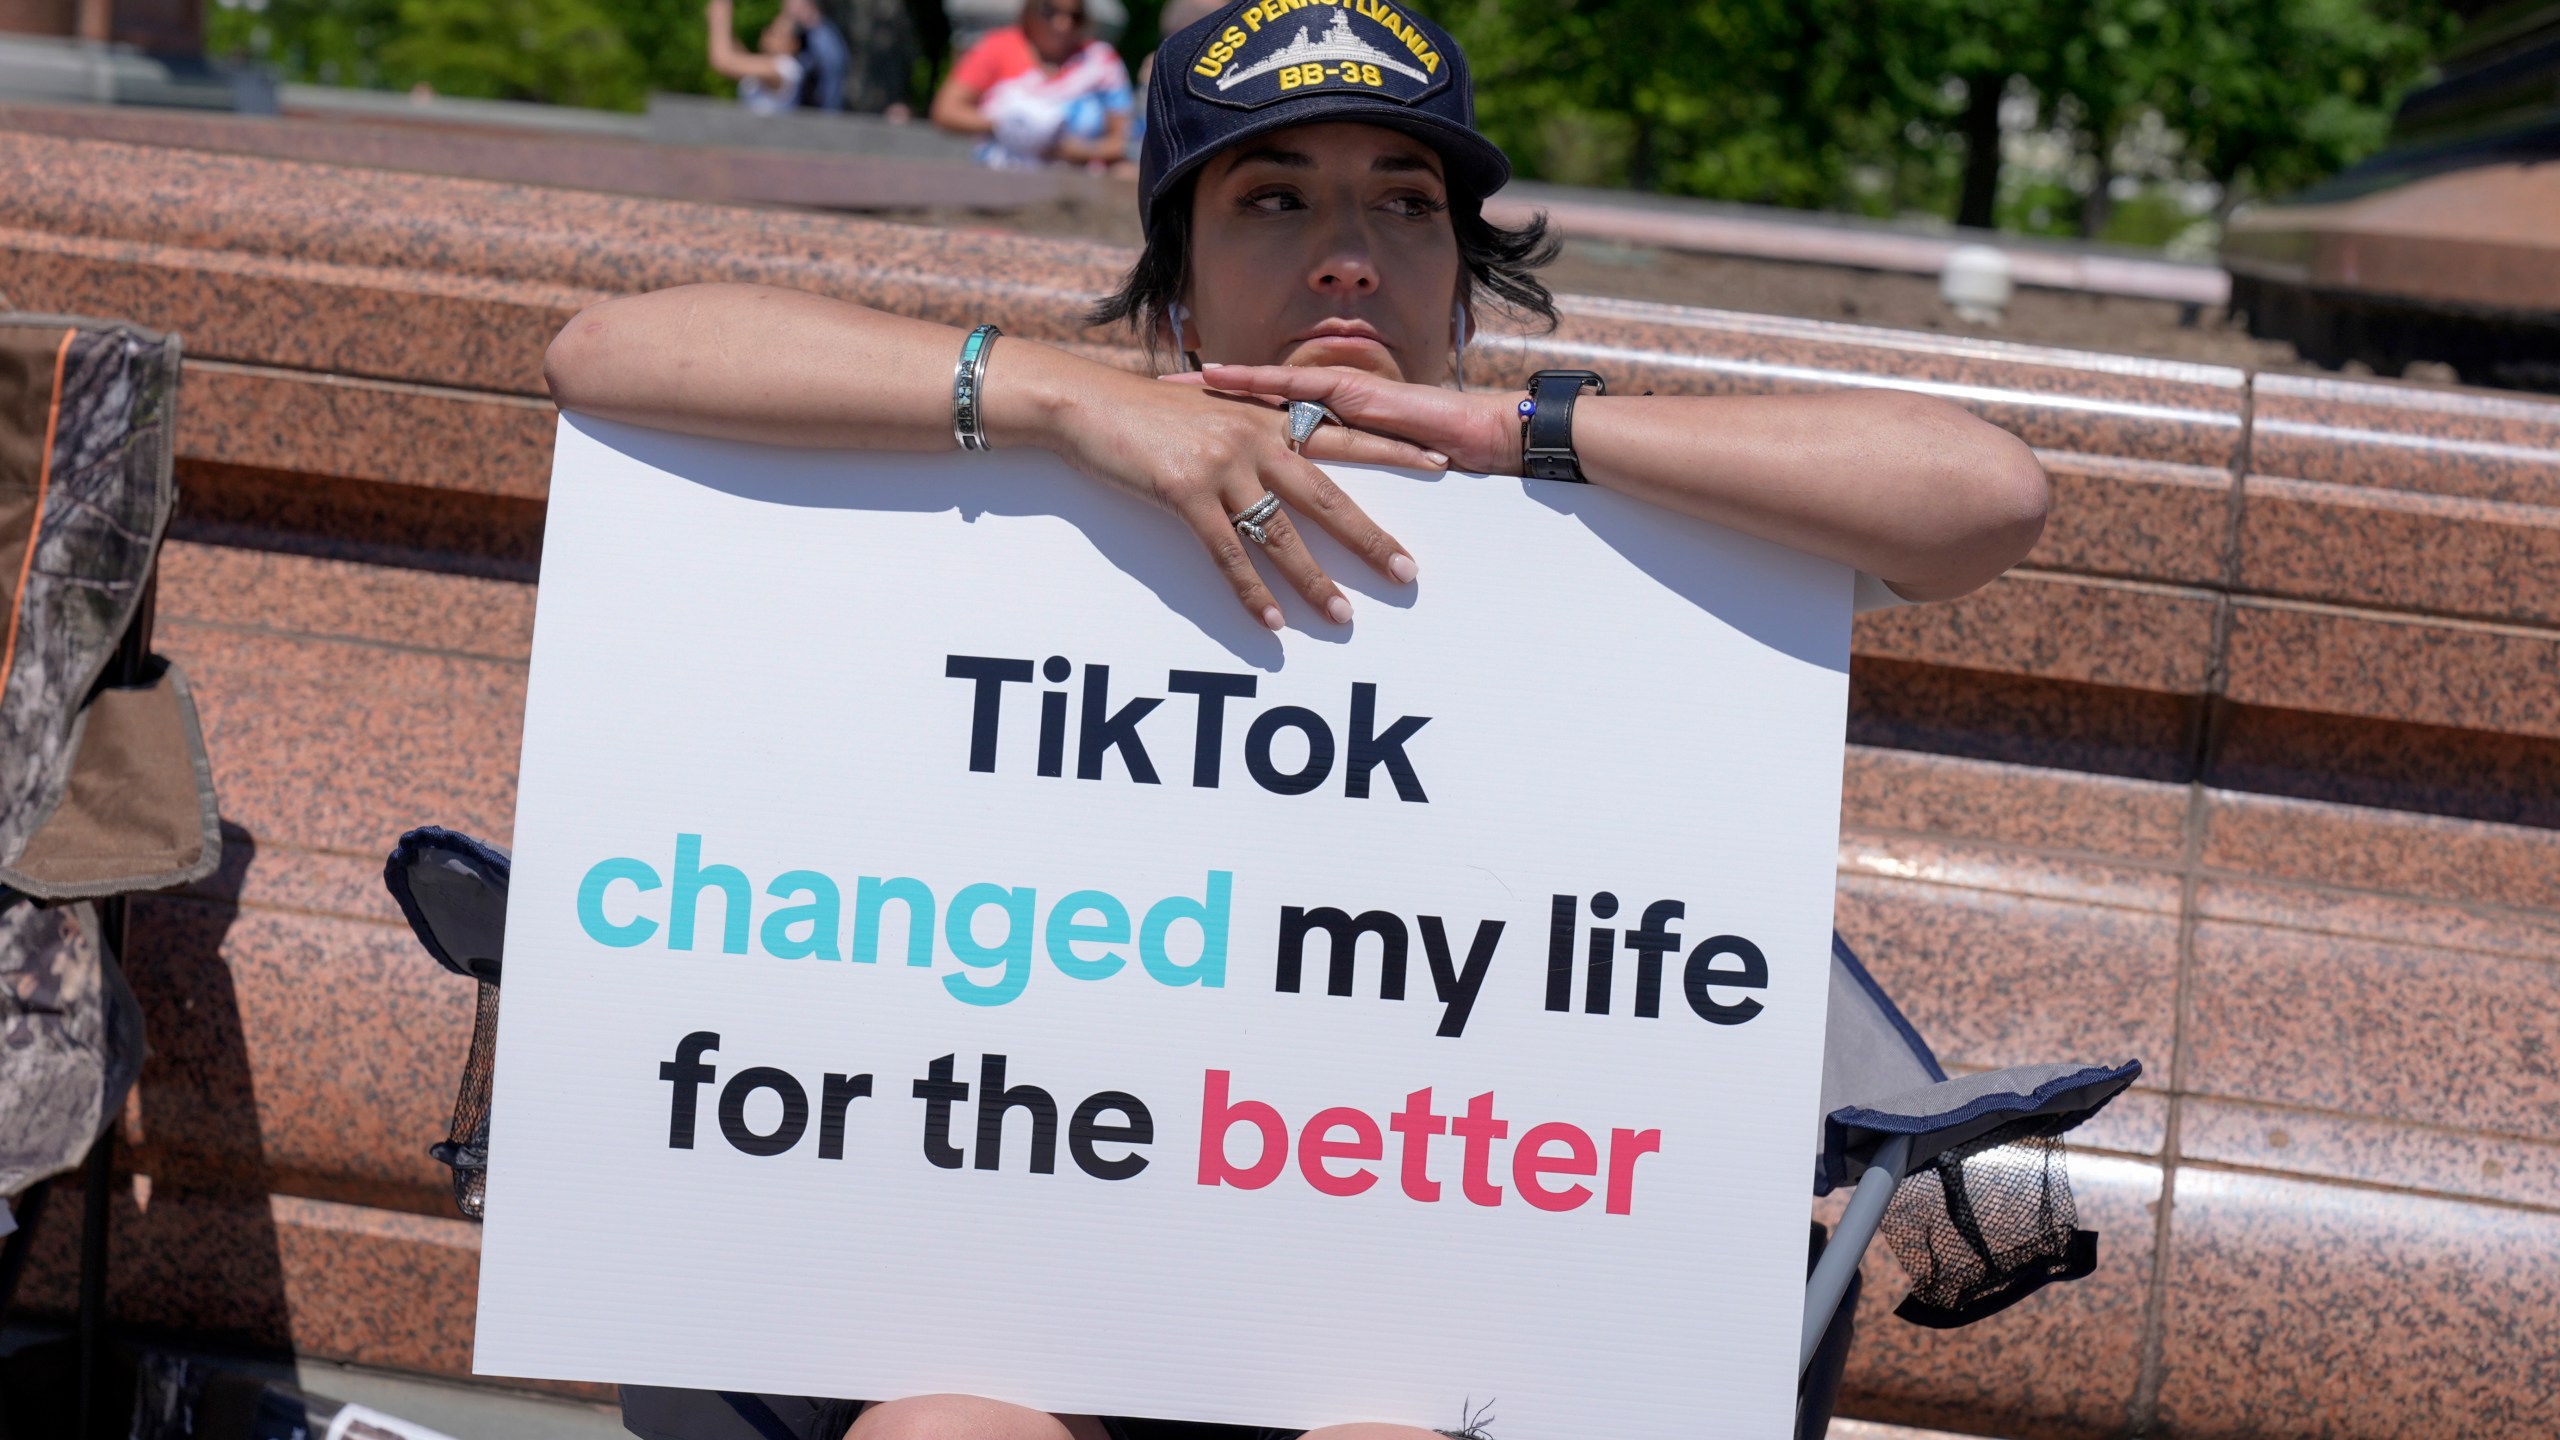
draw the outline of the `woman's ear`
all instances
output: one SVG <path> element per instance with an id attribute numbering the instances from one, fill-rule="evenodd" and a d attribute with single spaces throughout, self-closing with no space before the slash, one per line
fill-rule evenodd
<path id="1" fill-rule="evenodd" d="M 1188 308 L 1178 299 L 1169 299 L 1165 307 L 1165 321 L 1171 336 L 1173 349 L 1181 356 L 1189 370 L 1197 372 L 1203 368 L 1196 350 L 1196 341 L 1184 333 L 1191 328 Z"/>

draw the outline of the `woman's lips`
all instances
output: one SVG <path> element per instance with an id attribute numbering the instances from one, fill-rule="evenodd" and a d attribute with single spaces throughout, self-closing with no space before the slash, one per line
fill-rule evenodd
<path id="1" fill-rule="evenodd" d="M 1365 335 L 1324 334 L 1296 342 L 1291 346 L 1283 363 L 1298 366 L 1331 367 L 1360 371 L 1400 380 L 1401 373 L 1393 351 L 1381 340 Z"/>
<path id="2" fill-rule="evenodd" d="M 1301 344 L 1317 341 L 1340 340 L 1362 341 L 1383 346 L 1385 342 L 1375 329 L 1364 321 L 1344 319 L 1328 319 L 1292 337 L 1292 343 Z"/>
<path id="3" fill-rule="evenodd" d="M 1289 348 L 1290 364 L 1344 365 L 1366 369 L 1383 362 L 1392 352 L 1385 342 L 1372 336 L 1343 334 L 1322 334 L 1294 342 Z"/>

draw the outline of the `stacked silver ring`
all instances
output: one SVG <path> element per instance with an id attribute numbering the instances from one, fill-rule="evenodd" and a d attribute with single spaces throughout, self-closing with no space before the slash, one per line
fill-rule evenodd
<path id="1" fill-rule="evenodd" d="M 1245 510 L 1231 516 L 1231 523 L 1238 532 L 1257 545 L 1268 545 L 1268 533 L 1264 523 L 1278 511 L 1281 503 L 1277 497 L 1266 492 L 1261 499 Z"/>
<path id="2" fill-rule="evenodd" d="M 1319 402 L 1307 401 L 1292 401 L 1288 407 L 1288 446 L 1294 452 L 1301 452 L 1305 443 L 1325 421 L 1341 422 L 1328 407 Z"/>

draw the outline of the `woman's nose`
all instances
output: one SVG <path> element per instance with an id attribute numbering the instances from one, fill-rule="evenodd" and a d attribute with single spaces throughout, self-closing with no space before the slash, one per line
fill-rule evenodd
<path id="1" fill-rule="evenodd" d="M 1328 295 L 1364 295 L 1374 292 L 1378 285 L 1378 277 L 1367 256 L 1355 253 L 1338 253 L 1323 260 L 1310 272 L 1310 284 L 1318 293 Z"/>

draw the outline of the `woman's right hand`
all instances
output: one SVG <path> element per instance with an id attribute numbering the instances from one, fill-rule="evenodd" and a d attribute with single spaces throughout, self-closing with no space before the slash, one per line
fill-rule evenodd
<path id="1" fill-rule="evenodd" d="M 951 451 L 953 362 L 963 345 L 962 331 L 802 291 L 736 284 L 704 284 L 606 300 L 580 313 L 546 354 L 546 377 L 561 408 L 638 425 L 756 443 L 923 454 Z M 1313 557 L 1296 526 L 1313 522 L 1395 582 L 1412 581 L 1414 559 L 1310 461 L 1443 470 L 1447 458 L 1411 443 L 1332 424 L 1317 429 L 1303 458 L 1286 448 L 1286 411 L 1271 404 L 1145 377 L 1024 337 L 988 349 L 982 399 L 984 428 L 995 445 L 1046 447 L 1095 480 L 1174 513 L 1188 526 L 1251 616 L 1275 630 L 1284 620 L 1246 542 L 1229 520 L 1270 493 L 1286 508 L 1268 524 L 1267 559 L 1319 614 L 1347 622 L 1350 603 Z"/>
<path id="2" fill-rule="evenodd" d="M 1273 631 L 1283 628 L 1284 616 L 1250 556 L 1259 547 L 1291 587 L 1336 624 L 1351 621 L 1351 603 L 1316 560 L 1296 526 L 1310 520 L 1389 579 L 1410 584 L 1417 573 L 1412 557 L 1313 462 L 1328 461 L 1440 471 L 1447 458 L 1402 441 L 1334 424 L 1321 425 L 1300 454 L 1288 450 L 1286 412 L 1255 402 L 1211 395 L 1198 388 L 1114 373 L 1106 384 L 1085 386 L 1054 409 L 1041 442 L 1083 473 L 1173 513 L 1189 526 L 1249 614 Z M 1283 505 L 1266 523 L 1267 545 L 1252 547 L 1231 520 L 1269 493 Z"/>

